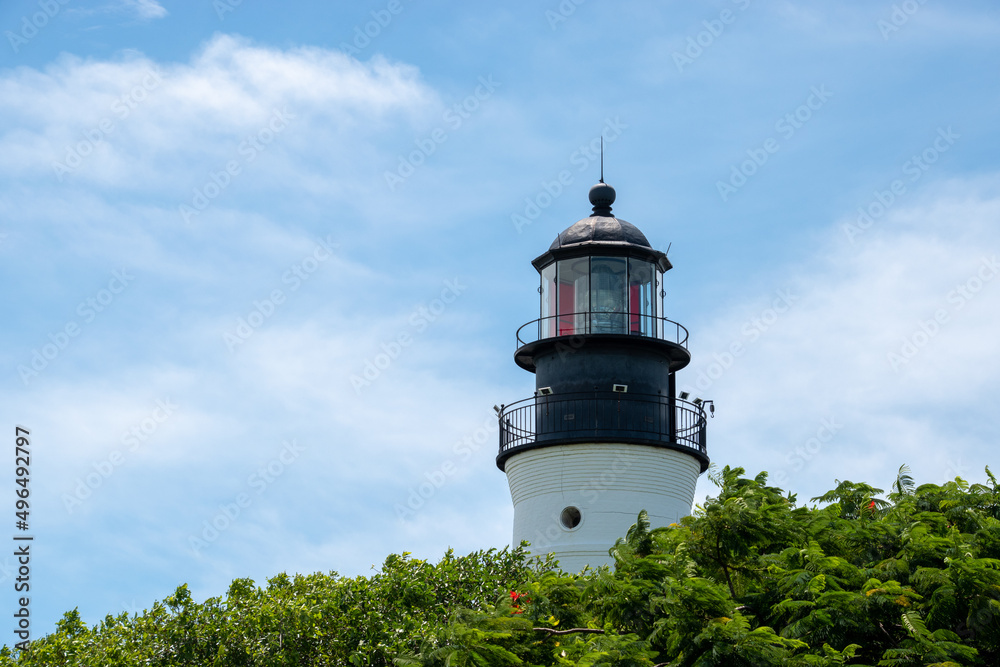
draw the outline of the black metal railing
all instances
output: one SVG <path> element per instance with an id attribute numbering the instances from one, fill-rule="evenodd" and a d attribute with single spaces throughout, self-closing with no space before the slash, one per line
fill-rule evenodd
<path id="1" fill-rule="evenodd" d="M 518 347 L 546 338 L 591 334 L 610 334 L 642 336 L 672 342 L 687 348 L 688 330 L 678 323 L 663 317 L 629 313 L 588 311 L 544 317 L 534 320 L 523 325 L 518 329 L 516 334 Z"/>
<path id="2" fill-rule="evenodd" d="M 689 451 L 699 457 L 707 467 L 706 414 L 701 406 L 684 400 L 657 395 L 610 392 L 593 392 L 534 396 L 502 407 L 498 414 L 500 430 L 498 465 L 516 450 L 568 442 L 632 442 Z"/>

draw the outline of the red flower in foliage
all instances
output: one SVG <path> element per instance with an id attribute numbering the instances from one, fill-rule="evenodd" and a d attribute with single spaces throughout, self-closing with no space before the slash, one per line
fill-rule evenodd
<path id="1" fill-rule="evenodd" d="M 531 600 L 524 595 L 523 595 L 511 589 L 510 594 L 514 614 L 521 614 L 522 612 L 521 608 L 516 604 L 522 600 L 527 603 Z"/>

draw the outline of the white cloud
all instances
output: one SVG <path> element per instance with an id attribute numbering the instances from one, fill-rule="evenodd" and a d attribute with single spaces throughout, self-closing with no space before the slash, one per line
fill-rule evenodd
<path id="1" fill-rule="evenodd" d="M 995 449 L 991 434 L 1000 426 L 992 406 L 1000 392 L 1000 264 L 1000 232 L 995 225 L 1000 209 L 995 183 L 982 182 L 943 184 L 932 188 L 909 208 L 893 210 L 850 244 L 841 226 L 854 220 L 843 219 L 798 266 L 775 272 L 775 292 L 734 306 L 692 337 L 694 364 L 679 377 L 695 394 L 717 399 L 719 417 L 711 422 L 710 453 L 716 461 L 779 474 L 782 485 L 810 497 L 831 488 L 834 478 L 888 485 L 900 464 L 908 463 L 920 480 L 941 482 L 949 468 L 963 468 L 953 473 L 979 479 Z M 779 289 L 794 296 L 793 304 L 782 313 L 772 304 Z M 739 355 L 729 352 L 734 342 L 743 346 Z M 831 418 L 837 426 L 818 433 Z"/>
<path id="2" fill-rule="evenodd" d="M 118 62 L 95 62 L 67 56 L 42 71 L 25 67 L 0 73 L 0 117 L 6 130 L 0 136 L 0 173 L 49 177 L 53 181 L 146 192 L 161 192 L 178 184 L 200 186 L 212 171 L 223 169 L 228 161 L 238 161 L 249 172 L 249 163 L 264 155 L 285 173 L 279 182 L 312 176 L 301 168 L 306 158 L 337 163 L 347 176 L 351 166 L 338 160 L 349 155 L 355 168 L 372 153 L 365 142 L 383 131 L 386 116 L 415 118 L 438 104 L 436 96 L 420 82 L 416 69 L 375 58 L 363 64 L 339 52 L 310 47 L 284 51 L 256 46 L 238 37 L 217 34 L 189 64 L 157 63 L 137 53 L 127 54 Z M 295 162 L 281 159 L 284 151 L 296 150 Z"/>
<path id="3" fill-rule="evenodd" d="M 164 18 L 168 15 L 168 11 L 156 0 L 116 0 L 115 2 L 91 8 L 73 7 L 69 9 L 68 13 L 77 16 L 118 15 L 126 15 L 139 21 L 147 21 Z"/>
<path id="4" fill-rule="evenodd" d="M 397 307 L 392 301 L 369 304 L 356 285 L 387 287 L 386 266 L 368 267 L 347 246 L 322 263 L 298 289 L 283 280 L 285 273 L 312 255 L 318 238 L 340 245 L 365 219 L 333 217 L 349 191 L 384 189 L 380 168 L 399 144 L 412 142 L 412 127 L 440 110 L 438 95 L 420 81 L 417 69 L 375 57 L 363 64 L 341 53 L 317 48 L 271 49 L 219 34 L 187 63 L 172 65 L 129 52 L 113 62 L 64 57 L 44 70 L 22 68 L 0 72 L 0 167 L 9 185 L 0 196 L 0 215 L 16 224 L 4 246 L 7 259 L 26 267 L 17 298 L 31 299 L 43 316 L 9 332 L 9 368 L 31 364 L 32 356 L 70 321 L 81 331 L 25 388 L 12 370 L 2 391 L 9 406 L 43 438 L 57 466 L 37 481 L 52 526 L 67 542 L 112 532 L 146 555 L 138 559 L 154 570 L 160 554 L 185 552 L 189 535 L 242 488 L 256 466 L 267 464 L 285 439 L 296 439 L 307 448 L 299 465 L 264 494 L 245 518 L 210 549 L 205 564 L 241 551 L 282 521 L 325 493 L 332 522 L 355 521 L 350 504 L 373 496 L 405 499 L 407 484 L 436 462 L 434 448 L 461 436 L 467 407 L 450 394 L 455 414 L 435 421 L 427 412 L 429 382 L 411 367 L 427 350 L 402 358 L 368 401 L 359 401 L 348 380 L 358 363 L 358 335 L 394 330 L 397 318 L 375 317 L 352 329 L 362 313 Z M 230 353 L 222 336 L 274 289 L 283 289 L 288 301 L 239 350 Z M 191 225 L 184 225 L 176 209 L 231 160 L 239 160 L 243 172 Z M 118 266 L 134 272 L 134 281 L 93 322 L 84 322 L 75 305 L 97 293 Z M 149 420 L 158 399 L 171 399 L 178 411 L 133 451 L 122 435 Z M 239 146 L 265 129 L 276 137 L 251 160 Z M 60 182 L 51 166 L 72 151 L 87 152 Z M 309 525 L 291 531 L 288 542 L 317 539 Z M 174 563 L 169 580 L 199 578 Z M 287 108 L 289 123 L 279 133 L 270 122 Z M 301 200 L 303 209 L 319 208 L 300 219 L 286 213 Z M 64 499 L 79 489 L 83 497 L 70 515 Z M 384 470 L 370 469 L 374 455 L 390 459 Z M 148 525 L 169 526 L 153 535 L 138 535 Z M 104 546 L 86 547 L 89 559 L 99 559 Z M 390 502 L 371 511 L 393 518 Z M 124 459 L 103 475 L 116 452 Z"/>
<path id="5" fill-rule="evenodd" d="M 164 18 L 169 13 L 161 4 L 155 0 L 122 0 L 122 4 L 126 9 L 135 13 L 140 20 L 148 20 Z"/>

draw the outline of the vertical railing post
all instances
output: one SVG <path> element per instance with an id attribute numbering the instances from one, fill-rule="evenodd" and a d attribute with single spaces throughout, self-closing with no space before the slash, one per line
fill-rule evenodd
<path id="1" fill-rule="evenodd" d="M 703 413 L 701 423 L 700 436 L 699 440 L 700 442 L 701 451 L 707 455 L 707 419 Z"/>
<path id="2" fill-rule="evenodd" d="M 668 376 L 668 440 L 673 443 L 677 444 L 676 417 L 677 406 L 676 405 L 676 380 L 675 373 L 671 371 Z"/>

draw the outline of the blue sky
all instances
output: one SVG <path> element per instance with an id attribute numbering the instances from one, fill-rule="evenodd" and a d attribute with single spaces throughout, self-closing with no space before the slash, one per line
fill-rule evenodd
<path id="1" fill-rule="evenodd" d="M 693 364 L 679 376 L 680 387 L 717 402 L 708 448 L 714 462 L 770 471 L 772 480 L 807 501 L 845 478 L 887 487 L 905 462 L 919 481 L 983 480 L 997 441 L 1000 209 L 998 180 L 1000 16 L 990 2 L 756 2 L 514 2 L 492 5 L 399 0 L 356 3 L 48 1 L 0 5 L 0 273 L 4 279 L 0 419 L 12 444 L 15 423 L 31 429 L 32 609 L 36 636 L 75 606 L 87 621 L 143 609 L 187 582 L 199 599 L 224 593 L 231 579 L 320 570 L 362 575 L 394 551 L 436 560 L 449 546 L 463 552 L 509 544 L 512 513 L 505 477 L 496 469 L 493 406 L 530 396 L 534 379 L 513 364 L 514 330 L 537 315 L 537 274 L 529 264 L 561 230 L 589 213 L 586 192 L 600 174 L 591 146 L 605 136 L 605 177 L 619 192 L 614 210 L 670 255 L 665 314 L 689 328 Z M 13 558 L 0 559 L 0 610 L 14 610 Z"/>

